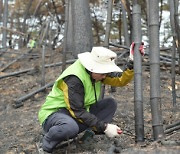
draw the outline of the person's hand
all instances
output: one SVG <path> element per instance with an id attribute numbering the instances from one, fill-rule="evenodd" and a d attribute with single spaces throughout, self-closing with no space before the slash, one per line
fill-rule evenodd
<path id="1" fill-rule="evenodd" d="M 112 124 L 107 124 L 107 126 L 104 132 L 108 137 L 112 138 L 117 136 L 122 133 L 121 129 L 116 125 Z M 121 133 L 120 134 L 120 132 L 121 132 Z"/>
<path id="2" fill-rule="evenodd" d="M 134 55 L 134 50 L 135 44 L 133 41 L 130 47 L 129 59 L 133 61 Z M 139 50 L 142 56 L 144 56 L 145 52 L 144 51 L 144 42 L 142 42 L 139 48 Z"/>
<path id="3" fill-rule="evenodd" d="M 134 51 L 135 43 L 133 41 L 130 47 L 129 59 L 133 61 L 134 55 Z"/>
<path id="4" fill-rule="evenodd" d="M 144 56 L 145 53 L 144 48 L 144 42 L 141 42 L 141 44 L 139 48 L 139 50 L 142 56 Z"/>

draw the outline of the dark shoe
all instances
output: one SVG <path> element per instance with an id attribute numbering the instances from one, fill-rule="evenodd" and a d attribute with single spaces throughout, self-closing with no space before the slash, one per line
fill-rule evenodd
<path id="1" fill-rule="evenodd" d="M 87 142 L 92 139 L 95 134 L 91 129 L 87 129 L 84 134 L 79 140 L 79 143 L 82 143 Z"/>
<path id="2" fill-rule="evenodd" d="M 36 147 L 38 152 L 38 154 L 52 154 L 49 152 L 44 151 L 42 147 L 42 143 L 41 142 L 37 142 L 39 143 L 36 143 Z"/>

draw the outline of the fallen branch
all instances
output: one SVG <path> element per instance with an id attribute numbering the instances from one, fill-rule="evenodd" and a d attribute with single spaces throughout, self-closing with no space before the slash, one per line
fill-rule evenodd
<path id="1" fill-rule="evenodd" d="M 16 59 L 11 62 L 1 69 L 0 72 L 2 72 L 6 69 L 11 65 L 17 61 L 22 58 L 26 55 L 32 51 L 32 49 L 30 50 L 28 50 L 27 53 L 24 54 L 20 56 Z"/>
<path id="2" fill-rule="evenodd" d="M 180 125 L 180 121 L 178 121 L 174 123 L 166 126 L 165 129 L 165 130 L 169 129 L 178 125 Z"/>
<path id="3" fill-rule="evenodd" d="M 108 44 L 111 45 L 115 47 L 122 48 L 129 50 L 131 48 L 124 45 L 122 45 L 111 43 Z"/>
<path id="4" fill-rule="evenodd" d="M 120 59 L 121 58 L 129 52 L 130 51 L 124 51 L 123 53 L 119 54 L 117 54 L 118 58 Z"/>
<path id="5" fill-rule="evenodd" d="M 4 75 L 0 76 L 0 79 L 7 78 L 5 77 L 15 76 L 21 74 L 26 73 L 30 71 L 33 71 L 35 69 L 33 68 L 29 68 L 31 69 L 27 69 L 20 71 L 11 73 Z"/>
<path id="6" fill-rule="evenodd" d="M 53 86 L 54 82 L 47 84 L 44 86 L 26 95 L 19 98 L 20 99 L 15 100 L 15 101 L 13 105 L 14 108 L 18 108 L 22 106 L 23 106 L 23 101 L 27 100 L 28 99 L 34 95 L 44 90 L 49 87 Z"/>
<path id="7" fill-rule="evenodd" d="M 165 127 L 165 132 L 164 130 L 165 134 L 167 134 L 180 129 L 180 121 L 178 121 Z"/>
<path id="8" fill-rule="evenodd" d="M 39 92 L 40 92 L 47 88 L 52 86 L 54 83 L 55 82 L 51 83 L 50 83 L 32 92 L 24 96 L 23 96 L 16 100 L 15 101 L 13 105 L 14 108 L 18 108 L 24 105 L 23 104 L 22 102 L 28 99 Z M 62 62 L 58 63 L 52 64 L 49 65 L 46 65 L 46 67 L 50 67 L 60 65 L 62 65 Z M 76 60 L 68 60 L 70 61 L 66 61 L 66 63 L 71 63 L 75 61 Z"/>
<path id="9" fill-rule="evenodd" d="M 26 69 L 21 71 L 15 72 L 0 76 L 0 79 L 7 78 L 5 77 L 15 76 L 21 74 L 26 73 L 30 71 L 35 71 L 36 68 L 28 68 L 30 69 Z M 62 65 L 62 62 L 57 63 L 49 64 L 45 65 L 45 68 L 58 66 Z M 74 62 L 76 60 L 74 59 L 73 60 L 69 60 L 65 62 L 68 64 L 70 64 Z"/>
<path id="10" fill-rule="evenodd" d="M 25 36 L 28 34 L 22 33 L 23 32 L 13 30 L 6 27 L 0 26 L 0 29 L 3 29 L 11 32 L 17 34 Z"/>
<path id="11" fill-rule="evenodd" d="M 178 126 L 176 126 L 171 128 L 164 131 L 165 134 L 168 134 L 172 132 L 180 129 L 180 125 Z"/>
<path id="12" fill-rule="evenodd" d="M 165 146 L 180 146 L 180 141 L 168 141 L 164 140 L 160 142 L 162 143 L 161 144 Z"/>
<path id="13" fill-rule="evenodd" d="M 60 66 L 62 65 L 62 62 L 57 63 L 49 64 L 45 65 L 45 68 L 51 67 Z M 71 59 L 73 60 L 68 60 L 67 59 L 66 64 L 71 64 L 77 60 L 75 59 Z"/>

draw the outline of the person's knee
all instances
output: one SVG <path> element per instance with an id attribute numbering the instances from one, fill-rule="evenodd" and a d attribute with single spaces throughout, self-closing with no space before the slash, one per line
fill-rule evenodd
<path id="1" fill-rule="evenodd" d="M 74 137 L 78 134 L 79 130 L 79 128 L 78 124 L 74 121 L 67 121 L 66 128 L 65 126 L 64 130 L 69 138 L 73 138 Z"/>
<path id="2" fill-rule="evenodd" d="M 53 140 L 57 140 L 69 138 L 72 138 L 77 135 L 79 131 L 79 127 L 77 123 L 76 123 L 74 119 L 64 116 L 63 120 L 61 119 L 60 118 L 57 122 L 56 120 L 56 125 L 53 126 L 49 129 L 48 134 L 52 141 Z"/>
<path id="3" fill-rule="evenodd" d="M 108 98 L 106 98 L 106 99 L 108 106 L 109 107 L 115 109 L 117 108 L 117 102 L 115 101 L 116 100 L 110 97 Z"/>

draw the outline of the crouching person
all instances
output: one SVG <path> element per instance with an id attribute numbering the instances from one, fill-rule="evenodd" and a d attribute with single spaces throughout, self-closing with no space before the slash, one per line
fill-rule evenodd
<path id="1" fill-rule="evenodd" d="M 109 137 L 114 137 L 119 135 L 118 132 L 121 129 L 116 125 L 111 123 L 113 117 L 115 113 L 117 106 L 116 101 L 112 98 L 106 98 L 99 100 L 101 89 L 102 83 L 113 86 L 124 86 L 128 84 L 132 79 L 134 75 L 133 69 L 128 67 L 123 71 L 116 65 L 114 61 L 116 57 L 116 53 L 106 48 L 102 47 L 93 47 L 92 51 L 78 54 L 78 59 L 63 72 L 55 82 L 51 91 L 47 97 L 45 102 L 42 106 L 39 112 L 38 117 L 43 129 L 45 133 L 42 143 L 42 147 L 44 151 L 51 153 L 56 146 L 58 144 L 65 140 L 73 138 L 83 131 L 90 128 L 92 130 L 96 133 L 100 134 L 101 133 L 106 135 Z M 116 72 L 114 76 L 112 72 Z"/>

